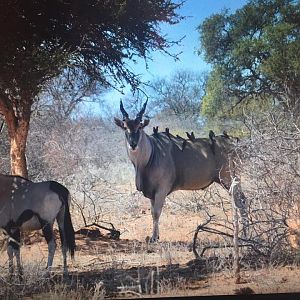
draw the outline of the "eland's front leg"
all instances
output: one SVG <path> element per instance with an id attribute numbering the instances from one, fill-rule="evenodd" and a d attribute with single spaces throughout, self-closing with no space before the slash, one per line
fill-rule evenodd
<path id="1" fill-rule="evenodd" d="M 11 278 L 14 272 L 13 259 L 14 255 L 16 258 L 18 274 L 19 280 L 22 281 L 23 279 L 23 271 L 21 263 L 20 250 L 20 230 L 18 229 L 10 236 L 9 236 L 8 240 L 8 244 L 7 251 L 9 259 L 9 274 Z"/>
<path id="2" fill-rule="evenodd" d="M 7 247 L 8 260 L 9 272 L 9 276 L 12 277 L 14 272 L 13 258 L 14 254 L 13 248 L 10 242 Z"/>
<path id="3" fill-rule="evenodd" d="M 17 264 L 18 276 L 20 281 L 24 280 L 23 279 L 23 271 L 21 263 L 20 252 L 20 246 L 18 245 L 11 245 L 11 241 L 7 248 L 7 251 L 9 259 L 9 276 L 12 277 L 14 272 L 13 259 L 15 253 L 15 255 Z"/>
<path id="4" fill-rule="evenodd" d="M 165 194 L 157 194 L 154 199 L 155 200 L 151 199 L 151 211 L 153 223 L 153 228 L 152 237 L 150 238 L 150 242 L 156 242 L 159 238 L 159 220 L 165 200 L 166 196 Z"/>
<path id="5" fill-rule="evenodd" d="M 14 248 L 16 259 L 18 271 L 19 280 L 22 281 L 23 279 L 23 269 L 21 263 L 20 248 L 19 244 L 18 246 L 15 250 Z"/>

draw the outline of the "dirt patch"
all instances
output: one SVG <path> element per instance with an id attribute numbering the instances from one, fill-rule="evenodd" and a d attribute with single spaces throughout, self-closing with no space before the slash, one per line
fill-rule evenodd
<path id="1" fill-rule="evenodd" d="M 121 233 L 121 240 L 112 240 L 105 236 L 89 236 L 76 233 L 76 240 L 77 250 L 75 254 L 75 260 L 69 262 L 69 275 L 65 289 L 69 293 L 82 289 L 91 293 L 99 292 L 102 296 L 115 297 L 137 297 L 141 295 L 158 296 L 176 296 L 214 295 L 235 294 L 300 292 L 300 269 L 293 266 L 252 270 L 248 268 L 242 268 L 242 284 L 235 284 L 232 272 L 229 265 L 224 264 L 224 258 L 215 256 L 204 260 L 195 260 L 191 248 L 193 231 L 201 221 L 198 215 L 191 215 L 175 214 L 165 211 L 161 219 L 161 241 L 155 244 L 146 244 L 145 237 L 151 233 L 151 217 L 149 213 L 141 213 L 139 217 L 124 216 L 121 220 L 110 220 Z M 35 233 L 27 237 L 26 244 L 21 249 L 22 260 L 24 267 L 24 273 L 33 278 L 32 266 L 39 266 L 40 270 L 45 269 L 47 258 L 47 245 L 40 234 Z M 36 295 L 41 295 L 41 291 L 52 293 L 65 283 L 62 279 L 62 256 L 59 246 L 59 238 L 57 238 L 58 245 L 54 261 L 54 275 L 48 283 L 41 282 L 41 275 L 36 275 L 37 279 L 27 279 L 26 287 L 22 291 L 22 296 L 26 295 L 32 297 Z M 1 278 L 7 278 L 7 255 L 1 255 L 0 262 L 4 271 Z M 222 271 L 217 272 L 218 268 L 222 263 Z M 17 285 L 13 292 L 17 291 L 20 285 Z M 36 290 L 39 281 L 40 289 Z M 4 285 L 4 280 L 0 285 Z"/>

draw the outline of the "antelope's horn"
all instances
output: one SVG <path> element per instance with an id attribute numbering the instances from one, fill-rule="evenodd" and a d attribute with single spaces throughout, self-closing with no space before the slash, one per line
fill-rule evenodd
<path id="1" fill-rule="evenodd" d="M 123 116 L 123 118 L 124 120 L 129 118 L 129 116 L 127 112 L 125 110 L 121 99 L 120 104 L 120 110 Z"/>
<path id="2" fill-rule="evenodd" d="M 136 120 L 140 120 L 141 122 L 144 112 L 145 114 L 145 110 L 147 105 L 148 100 L 147 99 L 145 103 L 144 103 L 142 108 L 138 114 L 137 113 Z"/>

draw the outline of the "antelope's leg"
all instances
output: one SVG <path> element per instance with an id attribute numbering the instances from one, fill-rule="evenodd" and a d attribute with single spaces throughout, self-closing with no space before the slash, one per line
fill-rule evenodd
<path id="1" fill-rule="evenodd" d="M 162 207 L 163 207 L 165 201 L 166 195 L 165 193 L 161 194 L 156 194 L 155 196 L 155 200 L 151 199 L 151 211 L 153 222 L 153 231 L 152 236 L 150 240 L 150 242 L 154 242 L 158 240 L 159 238 L 159 219 L 162 211 Z"/>
<path id="2" fill-rule="evenodd" d="M 58 224 L 61 241 L 61 248 L 63 256 L 63 272 L 66 276 L 68 274 L 67 261 L 67 245 L 65 232 L 64 223 L 64 219 L 65 209 L 63 206 L 59 212 L 56 219 Z"/>
<path id="3" fill-rule="evenodd" d="M 13 247 L 11 243 L 10 241 L 7 247 L 7 251 L 9 262 L 8 260 L 9 268 L 9 274 L 10 278 L 12 276 L 14 271 L 13 260 L 13 253 L 14 255 Z"/>
<path id="4" fill-rule="evenodd" d="M 21 263 L 20 250 L 20 246 L 18 245 L 19 246 L 15 249 L 14 250 L 16 258 L 17 265 L 18 271 L 18 275 L 21 282 L 23 279 L 23 271 Z"/>
<path id="5" fill-rule="evenodd" d="M 55 252 L 56 248 L 56 243 L 54 238 L 52 238 L 48 243 L 48 257 L 47 268 L 49 272 L 51 271 L 54 257 Z"/>
<path id="6" fill-rule="evenodd" d="M 23 270 L 22 270 L 20 254 L 20 229 L 16 229 L 12 234 L 9 239 L 9 241 L 7 251 L 9 258 L 9 270 L 10 276 L 12 276 L 14 271 L 13 262 L 13 257 L 15 254 L 17 264 L 18 274 L 20 281 L 22 281 Z"/>
<path id="7" fill-rule="evenodd" d="M 20 281 L 22 280 L 23 272 L 22 266 L 21 263 L 20 250 L 20 246 L 21 234 L 20 229 L 18 229 L 14 232 L 13 237 L 17 243 L 13 242 L 13 247 L 16 259 L 17 266 L 18 270 L 18 274 Z"/>
<path id="8" fill-rule="evenodd" d="M 46 223 L 42 224 L 42 229 L 43 233 L 48 245 L 48 260 L 46 268 L 50 272 L 52 267 L 54 256 L 56 248 L 55 236 L 54 235 L 52 225 L 51 226 L 48 222 L 44 222 Z"/>

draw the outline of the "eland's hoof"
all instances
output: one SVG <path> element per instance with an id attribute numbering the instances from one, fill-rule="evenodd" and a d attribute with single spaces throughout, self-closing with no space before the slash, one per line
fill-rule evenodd
<path id="1" fill-rule="evenodd" d="M 148 236 L 148 241 L 146 242 L 153 243 L 157 243 L 159 240 L 159 236 L 157 237 L 151 237 L 150 240 Z"/>
<path id="2" fill-rule="evenodd" d="M 69 273 L 67 268 L 64 268 L 63 273 L 63 277 L 64 279 L 68 279 L 69 277 Z"/>

